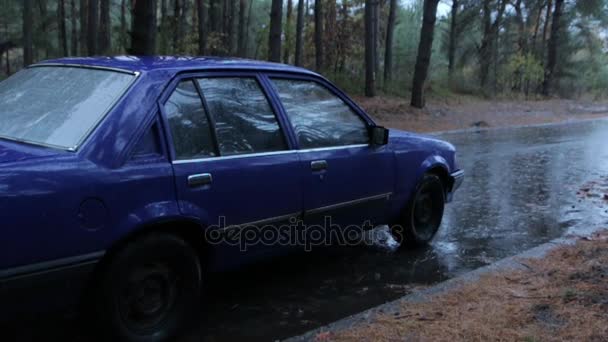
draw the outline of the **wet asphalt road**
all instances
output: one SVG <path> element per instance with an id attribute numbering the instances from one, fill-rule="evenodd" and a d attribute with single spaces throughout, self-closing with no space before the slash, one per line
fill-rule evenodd
<path id="1" fill-rule="evenodd" d="M 446 211 L 442 227 L 432 245 L 426 248 L 389 253 L 366 247 L 334 248 L 272 260 L 238 271 L 214 275 L 208 287 L 205 315 L 197 328 L 180 341 L 229 341 L 242 339 L 269 341 L 290 337 L 402 296 L 418 286 L 430 285 L 517 253 L 574 231 L 583 231 L 589 227 L 608 222 L 607 209 L 578 198 L 575 193 L 585 182 L 608 174 L 608 120 L 571 124 L 444 134 L 439 136 L 453 143 L 459 150 L 459 164 L 467 173 L 465 182 Z M 80 340 L 63 331 L 57 337 L 62 340 Z"/>

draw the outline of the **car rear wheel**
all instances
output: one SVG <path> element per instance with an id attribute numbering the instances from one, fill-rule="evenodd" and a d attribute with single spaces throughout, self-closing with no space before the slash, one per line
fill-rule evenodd
<path id="1" fill-rule="evenodd" d="M 428 244 L 433 238 L 440 227 L 444 211 L 445 201 L 445 192 L 443 183 L 437 175 L 431 174 L 425 174 L 418 186 L 404 212 L 401 221 L 394 225 L 391 230 L 394 237 L 403 246 L 419 246 Z"/>
<path id="2" fill-rule="evenodd" d="M 168 234 L 150 234 L 130 243 L 113 256 L 101 276 L 94 309 L 97 313 L 98 322 L 111 340 L 130 341 L 164 341 L 176 335 L 199 312 L 202 281 L 200 261 L 195 250 L 179 237 Z"/>

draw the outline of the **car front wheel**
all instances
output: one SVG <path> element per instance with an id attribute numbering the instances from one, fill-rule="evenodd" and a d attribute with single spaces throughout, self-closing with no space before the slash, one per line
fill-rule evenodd
<path id="1" fill-rule="evenodd" d="M 164 341 L 176 335 L 196 314 L 199 308 L 202 282 L 200 261 L 195 250 L 179 237 L 173 235 L 160 233 L 145 236 L 130 243 L 114 255 L 103 271 L 94 303 L 100 328 L 113 340 L 128 341 Z"/>
<path id="2" fill-rule="evenodd" d="M 437 175 L 431 174 L 425 174 L 418 186 L 404 212 L 401 221 L 392 227 L 392 231 L 394 238 L 404 246 L 419 246 L 428 244 L 433 238 L 437 232 L 441 224 L 444 211 L 445 201 L 445 192 L 443 183 Z"/>

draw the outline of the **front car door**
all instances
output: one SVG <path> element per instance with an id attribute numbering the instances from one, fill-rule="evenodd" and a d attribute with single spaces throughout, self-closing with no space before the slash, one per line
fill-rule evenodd
<path id="1" fill-rule="evenodd" d="M 184 215 L 200 219 L 210 229 L 223 233 L 239 230 L 246 226 L 261 228 L 270 225 L 279 225 L 299 216 L 302 210 L 300 177 L 301 169 L 297 152 L 291 149 L 285 136 L 284 123 L 275 113 L 262 84 L 256 74 L 216 74 L 199 74 L 181 79 L 173 92 L 162 106 L 172 143 L 173 163 L 179 206 Z M 243 261 L 225 255 L 227 249 L 233 254 L 235 248 L 214 248 L 222 263 L 221 268 L 230 267 Z M 247 256 L 268 250 L 257 241 L 248 241 Z"/>
<path id="2" fill-rule="evenodd" d="M 344 228 L 349 225 L 355 225 L 367 228 L 385 222 L 387 218 L 387 205 L 394 187 L 394 156 L 388 145 L 374 146 L 370 144 L 370 128 L 375 124 L 342 94 L 330 84 L 318 78 L 270 75 L 270 81 L 282 105 L 282 109 L 290 122 L 298 145 L 298 150 L 305 176 L 303 184 L 305 217 L 306 224 L 323 224 L 326 229 L 332 224 L 334 228 Z"/>

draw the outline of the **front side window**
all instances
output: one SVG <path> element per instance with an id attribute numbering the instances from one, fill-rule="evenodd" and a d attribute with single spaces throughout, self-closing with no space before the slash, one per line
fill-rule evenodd
<path id="1" fill-rule="evenodd" d="M 166 114 L 172 134 L 176 159 L 193 159 L 211 157 L 216 155 L 211 133 L 211 127 L 199 95 L 192 80 L 181 81 L 178 86 L 170 97 L 165 105 Z"/>
<path id="2" fill-rule="evenodd" d="M 323 86 L 313 81 L 280 79 L 272 79 L 273 83 L 297 136 L 301 148 L 315 148 L 364 144 L 369 143 L 369 136 L 366 124 L 349 106 Z"/>
<path id="3" fill-rule="evenodd" d="M 6 80 L 0 83 L 0 137 L 7 139 L 66 149 L 75 149 L 124 93 L 132 82 L 135 76 L 131 74 L 107 70 L 71 67 L 44 66 L 25 69 Z"/>
<path id="4" fill-rule="evenodd" d="M 285 150 L 287 147 L 281 130 L 276 117 L 256 79 L 252 78 L 222 77 L 220 78 L 204 78 L 198 80 L 209 113 L 214 122 L 221 155 L 233 155 Z"/>

